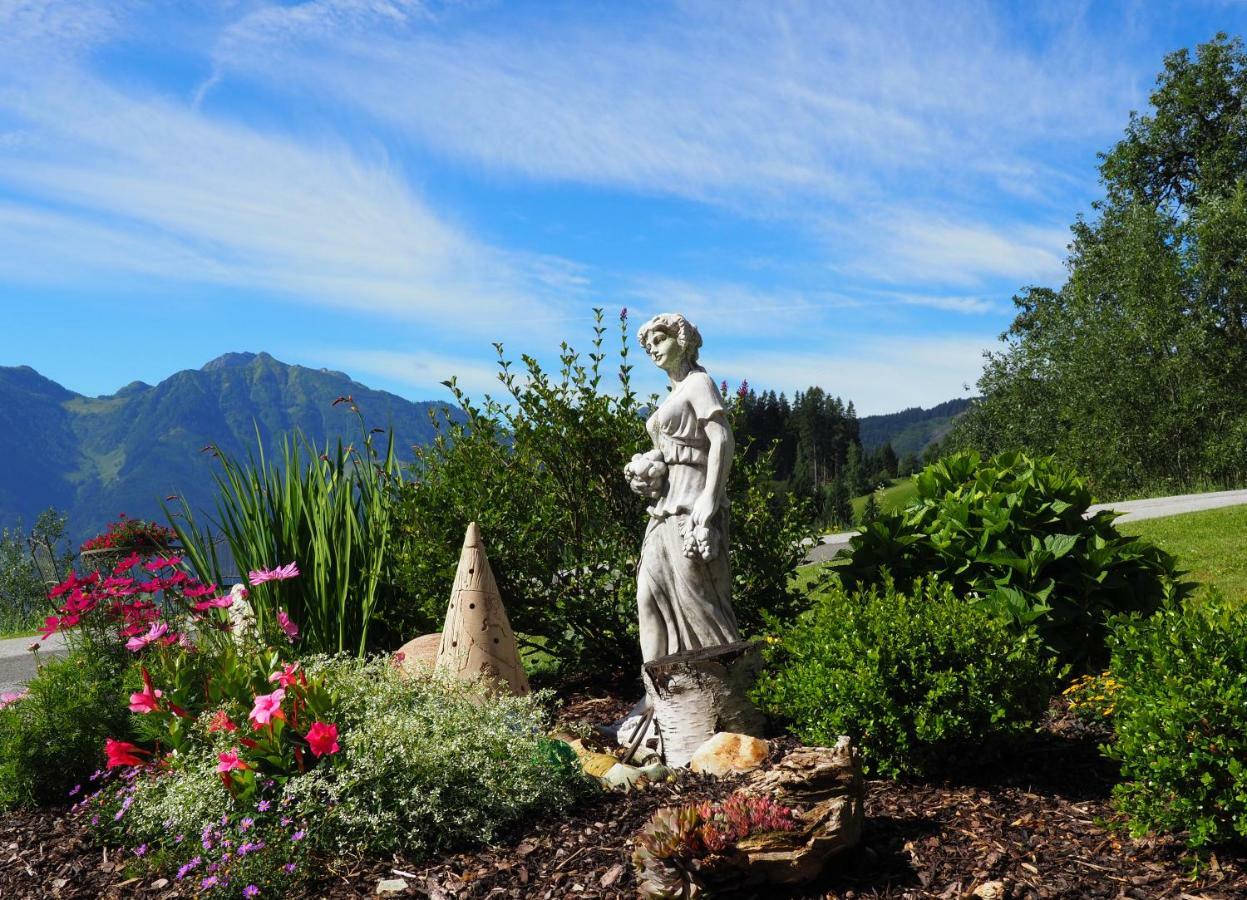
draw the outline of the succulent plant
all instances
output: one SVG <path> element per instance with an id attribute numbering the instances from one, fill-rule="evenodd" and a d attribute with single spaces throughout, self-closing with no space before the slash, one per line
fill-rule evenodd
<path id="1" fill-rule="evenodd" d="M 647 900 L 682 900 L 698 896 L 706 889 L 701 873 L 710 858 L 726 855 L 742 838 L 763 832 L 796 830 L 798 824 L 791 810 L 781 806 L 768 797 L 755 797 L 737 791 L 721 804 L 702 803 L 660 808 L 637 835 L 632 860 L 637 875 L 639 896 Z"/>

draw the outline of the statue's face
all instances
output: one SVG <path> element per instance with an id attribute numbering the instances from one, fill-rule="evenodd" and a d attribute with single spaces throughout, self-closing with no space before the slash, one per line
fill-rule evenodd
<path id="1" fill-rule="evenodd" d="M 658 367 L 670 372 L 678 368 L 683 361 L 684 353 L 683 349 L 674 335 L 661 329 L 653 329 L 646 336 L 645 350 Z"/>

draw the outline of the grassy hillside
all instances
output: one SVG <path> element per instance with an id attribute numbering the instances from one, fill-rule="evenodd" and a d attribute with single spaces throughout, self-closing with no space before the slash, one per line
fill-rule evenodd
<path id="1" fill-rule="evenodd" d="M 1181 568 L 1187 571 L 1190 579 L 1219 589 L 1223 594 L 1247 600 L 1247 555 L 1243 552 L 1247 543 L 1247 506 L 1235 506 L 1197 512 L 1162 518 L 1120 523 L 1118 527 L 1121 533 L 1143 537 L 1175 556 Z"/>
<path id="2" fill-rule="evenodd" d="M 951 426 L 954 419 L 972 403 L 969 399 L 959 398 L 944 402 L 928 409 L 913 407 L 896 413 L 861 417 L 858 422 L 860 439 L 866 452 L 870 452 L 889 442 L 899 458 L 911 454 L 920 456 L 928 445 L 942 438 Z"/>
<path id="3" fill-rule="evenodd" d="M 875 495 L 880 507 L 881 512 L 885 513 L 900 509 L 916 496 L 917 490 L 916 484 L 911 477 L 894 479 L 888 487 Z M 852 499 L 854 517 L 860 517 L 870 495 L 866 494 Z"/>

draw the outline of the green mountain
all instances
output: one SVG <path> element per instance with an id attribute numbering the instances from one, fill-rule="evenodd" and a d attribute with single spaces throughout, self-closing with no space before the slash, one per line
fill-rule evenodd
<path id="1" fill-rule="evenodd" d="M 181 371 L 154 386 L 135 381 L 110 396 L 86 397 L 68 390 L 27 367 L 0 367 L 0 453 L 7 462 L 0 470 L 0 525 L 31 524 L 38 513 L 51 505 L 68 514 L 72 535 L 77 541 L 98 532 L 119 513 L 146 518 L 160 517 L 160 500 L 171 494 L 186 497 L 196 509 L 214 510 L 214 458 L 202 449 L 214 442 L 230 455 L 244 457 L 255 450 L 257 429 L 267 454 L 278 447 L 282 436 L 298 429 L 318 443 L 359 440 L 359 421 L 347 404 L 333 405 L 336 398 L 350 395 L 371 427 L 394 427 L 399 454 L 409 460 L 412 446 L 431 441 L 434 432 L 428 413 L 445 404 L 409 401 L 393 394 L 368 388 L 340 372 L 284 364 L 265 353 L 229 353 L 206 364 L 202 369 Z"/>
<path id="2" fill-rule="evenodd" d="M 958 398 L 944 402 L 928 409 L 913 407 L 891 414 L 868 416 L 859 419 L 859 435 L 864 451 L 870 452 L 889 442 L 899 458 L 911 454 L 920 456 L 927 446 L 937 441 L 946 434 L 954 419 L 968 407 L 972 401 L 967 398 Z"/>

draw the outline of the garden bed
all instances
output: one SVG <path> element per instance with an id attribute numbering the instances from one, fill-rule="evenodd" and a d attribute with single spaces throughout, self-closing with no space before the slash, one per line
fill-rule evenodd
<path id="1" fill-rule="evenodd" d="M 1175 837 L 1130 839 L 1107 801 L 1115 773 L 1095 749 L 1103 735 L 1055 713 L 1041 730 L 1010 755 L 977 768 L 971 776 L 924 781 L 871 780 L 867 784 L 866 825 L 861 850 L 815 885 L 795 893 L 768 892 L 768 897 L 964 897 L 988 881 L 1003 882 L 1006 897 L 1177 897 L 1226 898 L 1247 895 L 1247 853 L 1212 854 L 1199 866 Z M 342 898 L 375 896 L 381 879 L 403 879 L 407 895 L 436 898 L 632 898 L 636 890 L 630 862 L 632 836 L 659 806 L 727 796 L 735 784 L 687 774 L 680 781 L 629 794 L 607 794 L 565 817 L 532 823 L 490 847 L 417 864 L 400 858 L 341 863 L 341 871 L 328 871 L 309 896 Z M 105 856 L 60 809 L 0 817 L 0 897 L 193 896 L 193 885 L 154 879 L 130 880 L 114 855 Z M 625 700 L 581 694 L 570 697 L 566 716 L 601 722 L 617 714 Z"/>

